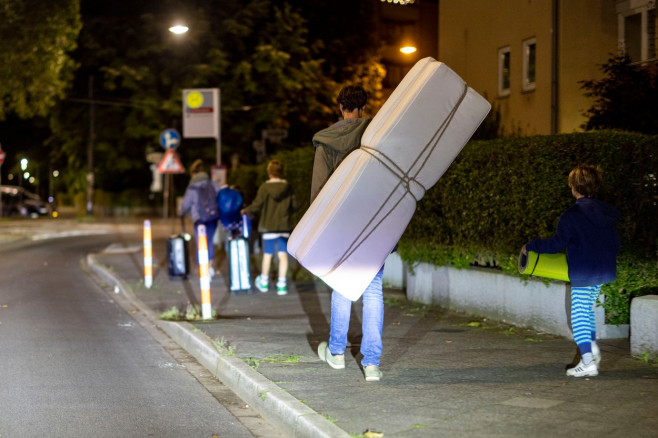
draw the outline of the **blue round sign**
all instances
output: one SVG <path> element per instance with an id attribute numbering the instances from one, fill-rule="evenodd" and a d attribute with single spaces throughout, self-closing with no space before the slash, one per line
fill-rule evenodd
<path id="1" fill-rule="evenodd" d="M 161 146 L 165 149 L 174 149 L 180 145 L 181 138 L 179 133 L 174 129 L 170 128 L 161 132 L 160 137 L 160 142 Z"/>

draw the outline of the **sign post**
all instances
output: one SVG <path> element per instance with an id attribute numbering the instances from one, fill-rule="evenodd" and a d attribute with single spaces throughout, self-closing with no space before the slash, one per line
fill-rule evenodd
<path id="1" fill-rule="evenodd" d="M 182 102 L 183 124 L 183 137 L 188 138 L 214 138 L 216 141 L 216 164 L 221 166 L 221 97 L 219 88 L 208 88 L 204 89 L 184 89 Z"/>
<path id="2" fill-rule="evenodd" d="M 180 145 L 181 138 L 179 133 L 174 129 L 169 128 L 162 131 L 159 138 L 161 146 L 165 149 L 165 153 L 158 167 L 158 172 L 168 174 L 165 179 L 165 184 L 163 196 L 163 218 L 165 219 L 169 217 L 170 194 L 170 190 L 172 186 L 171 181 L 171 174 L 184 173 L 185 170 L 180 161 L 175 153 L 175 149 Z"/>

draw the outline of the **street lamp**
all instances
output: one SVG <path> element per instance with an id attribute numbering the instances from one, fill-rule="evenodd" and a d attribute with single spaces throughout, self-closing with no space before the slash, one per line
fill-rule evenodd
<path id="1" fill-rule="evenodd" d="M 405 46 L 400 48 L 400 52 L 404 53 L 405 54 L 411 54 L 416 52 L 417 50 L 417 48 L 413 46 Z"/>
<path id="2" fill-rule="evenodd" d="M 177 24 L 170 27 L 169 30 L 171 32 L 178 35 L 188 32 L 189 28 L 186 26 L 182 24 Z"/>

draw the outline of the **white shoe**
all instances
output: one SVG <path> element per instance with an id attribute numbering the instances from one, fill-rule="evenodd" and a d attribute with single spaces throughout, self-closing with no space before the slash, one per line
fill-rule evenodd
<path id="1" fill-rule="evenodd" d="M 593 377 L 598 375 L 598 369 L 596 364 L 594 360 L 587 365 L 583 364 L 582 359 L 575 367 L 567 370 L 565 375 L 572 377 Z"/>
<path id="2" fill-rule="evenodd" d="M 277 295 L 281 296 L 283 295 L 287 295 L 287 287 L 286 282 L 278 281 L 277 284 Z"/>
<path id="3" fill-rule="evenodd" d="M 600 364 L 602 358 L 600 349 L 597 343 L 592 341 L 591 346 L 591 351 L 593 356 L 593 360 L 597 367 L 598 368 Z"/>
<path id="4" fill-rule="evenodd" d="M 380 381 L 383 375 L 379 368 L 379 367 L 372 365 L 374 366 L 368 366 L 364 368 L 364 373 L 366 382 L 367 381 Z"/>
<path id="5" fill-rule="evenodd" d="M 260 275 L 256 277 L 255 281 L 255 285 L 258 290 L 263 293 L 267 293 L 269 288 L 269 284 L 268 280 L 263 279 L 262 275 Z"/>

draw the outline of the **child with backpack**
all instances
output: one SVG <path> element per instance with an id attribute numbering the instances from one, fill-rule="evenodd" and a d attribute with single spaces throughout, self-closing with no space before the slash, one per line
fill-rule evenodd
<path id="1" fill-rule="evenodd" d="M 189 213 L 194 224 L 195 238 L 198 247 L 198 229 L 200 225 L 205 225 L 208 245 L 209 270 L 211 279 L 215 273 L 213 262 L 214 256 L 213 238 L 217 229 L 219 214 L 216 198 L 216 192 L 203 163 L 199 158 L 190 167 L 190 171 L 191 178 L 183 198 L 181 212 L 181 217 Z"/>

